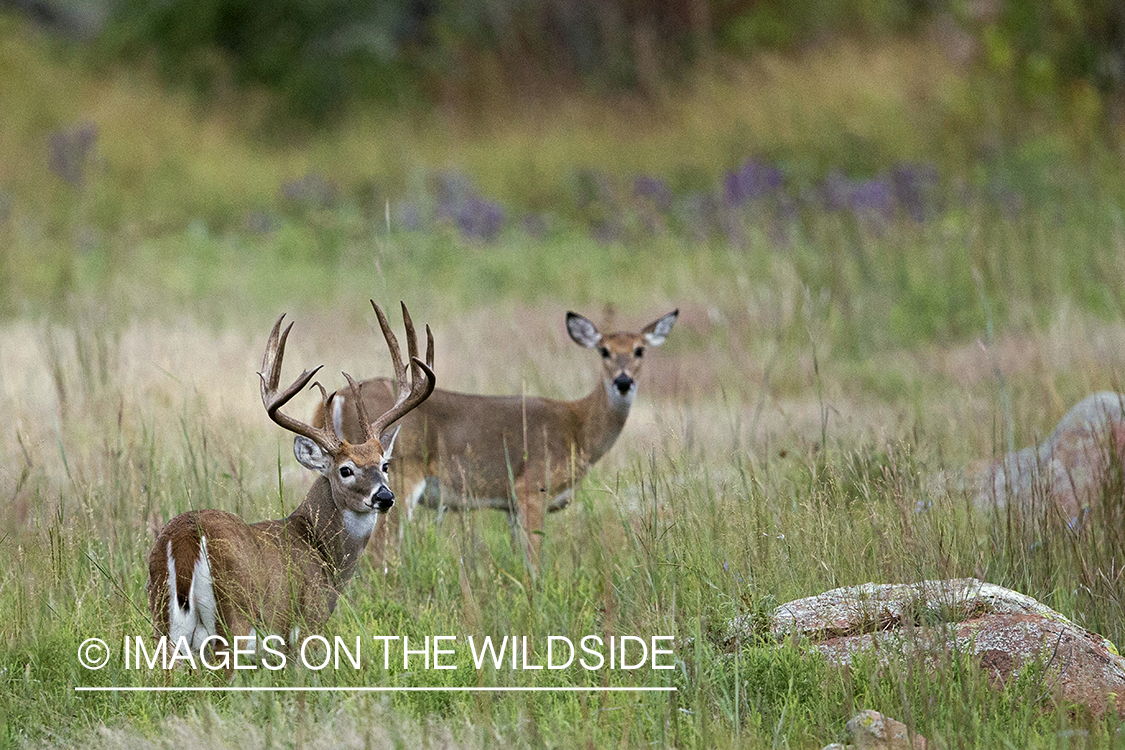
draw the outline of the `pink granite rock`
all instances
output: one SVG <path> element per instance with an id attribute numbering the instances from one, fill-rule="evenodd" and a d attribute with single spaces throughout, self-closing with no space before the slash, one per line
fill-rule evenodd
<path id="1" fill-rule="evenodd" d="M 831 663 L 847 667 L 858 653 L 872 654 L 882 664 L 906 658 L 936 667 L 949 662 L 954 653 L 972 655 L 991 675 L 998 686 L 1005 684 L 1029 663 L 1039 659 L 1047 669 L 1046 683 L 1060 705 L 1080 704 L 1099 714 L 1113 703 L 1118 711 L 1125 709 L 1125 661 L 1110 641 L 1081 627 L 1029 596 L 974 579 L 954 579 L 906 584 L 867 584 L 837 589 L 781 605 L 770 614 L 770 633 L 777 640 L 792 639 L 819 651 Z M 731 621 L 727 634 L 728 644 L 749 636 L 753 623 L 745 616 Z"/>

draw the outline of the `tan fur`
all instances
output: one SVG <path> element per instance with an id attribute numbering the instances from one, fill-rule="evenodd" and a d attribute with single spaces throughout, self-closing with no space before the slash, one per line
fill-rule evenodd
<path id="1" fill-rule="evenodd" d="M 473 395 L 437 389 L 425 403 L 404 418 L 394 451 L 396 474 L 401 480 L 400 492 L 408 493 L 422 482 L 436 478 L 440 493 L 430 489 L 418 499 L 421 505 L 459 510 L 493 508 L 506 511 L 521 530 L 529 561 L 534 569 L 545 514 L 567 507 L 571 489 L 612 446 L 624 427 L 635 390 L 613 401 L 614 379 L 622 377 L 634 382 L 640 373 L 644 350 L 662 342 L 677 313 L 671 313 L 637 333 L 599 334 L 590 322 L 571 313 L 567 325 L 575 319 L 588 326 L 589 339 L 571 338 L 601 354 L 601 377 L 589 395 L 574 402 L 535 397 Z M 385 408 L 391 401 L 392 381 L 380 377 L 360 383 L 360 393 L 368 411 Z M 359 428 L 348 392 L 334 396 L 346 400 L 341 410 L 343 434 L 352 437 Z M 382 557 L 387 527 L 376 532 L 374 553 Z M 312 423 L 324 424 L 328 407 L 319 408 Z M 389 515 L 392 529 L 401 509 Z"/>

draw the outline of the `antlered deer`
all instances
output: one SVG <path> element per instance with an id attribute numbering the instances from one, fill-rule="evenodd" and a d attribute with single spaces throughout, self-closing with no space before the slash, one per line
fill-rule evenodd
<path id="1" fill-rule="evenodd" d="M 279 318 L 269 338 L 260 375 L 262 401 L 271 420 L 295 434 L 294 451 L 300 464 L 320 474 L 303 501 L 288 518 L 248 524 L 236 515 L 217 510 L 193 511 L 177 516 L 162 529 L 150 554 L 148 596 L 157 636 L 167 635 L 173 645 L 183 636 L 193 651 L 199 651 L 208 637 L 218 635 L 230 643 L 234 636 L 277 634 L 293 639 L 294 628 L 304 625 L 315 630 L 327 620 L 345 583 L 350 579 L 380 514 L 388 512 L 395 500 L 388 484 L 388 466 L 395 437 L 382 437 L 389 426 L 423 402 L 434 389 L 433 338 L 427 326 L 427 361 L 418 360 L 415 331 L 404 304 L 402 308 L 410 362 L 404 366 L 396 339 L 381 309 L 372 302 L 393 360 L 397 384 L 393 397 L 383 404 L 378 418 L 369 422 L 363 399 L 353 399 L 356 420 L 350 443 L 331 425 L 314 428 L 279 411 L 321 369 L 305 370 L 286 390 L 278 391 L 284 349 L 292 324 L 281 331 L 284 315 Z M 344 373 L 354 393 L 359 393 L 354 380 Z M 323 387 L 316 383 L 323 403 L 328 401 Z"/>
<path id="2" fill-rule="evenodd" d="M 537 563 L 539 540 L 545 513 L 560 510 L 570 502 L 574 485 L 611 447 L 623 429 L 637 390 L 637 379 L 646 347 L 662 345 L 679 315 L 676 309 L 637 332 L 600 333 L 590 320 L 568 311 L 565 324 L 571 338 L 581 346 L 594 349 L 601 355 L 601 377 L 589 396 L 572 402 L 535 397 L 481 396 L 436 389 L 428 401 L 403 420 L 397 455 L 405 488 L 412 490 L 406 501 L 408 518 L 417 503 L 430 507 L 456 509 L 493 508 L 507 511 L 514 532 L 522 527 L 525 552 L 533 570 Z M 350 437 L 360 430 L 352 406 L 355 390 L 334 395 L 314 416 L 314 424 L 324 424 L 326 411 L 339 433 Z M 358 389 L 367 410 L 381 409 L 391 401 L 393 381 L 377 378 L 361 382 Z M 376 533 L 375 554 L 381 554 L 386 532 L 384 527 Z"/>

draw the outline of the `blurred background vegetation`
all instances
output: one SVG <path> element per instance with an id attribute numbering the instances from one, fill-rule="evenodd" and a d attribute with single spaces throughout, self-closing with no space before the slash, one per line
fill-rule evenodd
<path id="1" fill-rule="evenodd" d="M 953 44 L 978 47 L 985 68 L 1014 75 L 1021 94 L 1031 99 L 1051 95 L 1079 81 L 1107 95 L 1125 85 L 1125 9 L 1115 0 L 614 0 L 493 0 L 476 4 L 432 0 L 288 0 L 267 4 L 238 0 L 170 1 L 123 0 L 109 9 L 100 44 L 110 55 L 136 58 L 154 54 L 167 76 L 203 93 L 228 83 L 266 86 L 281 95 L 296 112 L 317 118 L 360 100 L 406 101 L 420 97 L 440 98 L 481 88 L 526 92 L 563 84 L 604 91 L 638 90 L 651 95 L 717 54 L 745 58 L 764 51 L 794 51 L 840 35 L 870 40 L 919 31 L 937 23 Z"/>
<path id="2" fill-rule="evenodd" d="M 689 258 L 700 278 L 728 275 L 731 250 L 771 282 L 829 295 L 841 342 L 860 358 L 885 346 L 975 336 L 983 323 L 982 294 L 993 299 L 996 322 L 1039 323 L 1065 300 L 1102 315 L 1121 313 L 1124 294 L 1104 279 L 1119 270 L 1125 99 L 1125 4 L 1111 0 L 800 0 L 748 0 L 410 2 L 339 0 L 325 2 L 2 0 L 0 10 L 0 231 L 0 315 L 63 314 L 74 297 L 114 298 L 126 316 L 169 300 L 332 298 L 371 284 L 345 270 L 373 263 L 389 289 L 441 285 L 451 306 L 484 296 L 602 301 L 619 295 L 620 277 L 641 250 L 653 261 Z M 155 265 L 164 273 L 141 278 L 130 271 Z"/>

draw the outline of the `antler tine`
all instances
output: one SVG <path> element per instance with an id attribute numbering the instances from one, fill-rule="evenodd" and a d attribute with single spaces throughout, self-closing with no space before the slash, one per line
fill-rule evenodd
<path id="1" fill-rule="evenodd" d="M 281 327 L 285 316 L 282 314 L 276 323 L 269 338 L 263 359 L 262 372 L 259 372 L 262 401 L 269 417 L 280 426 L 290 431 L 314 441 L 323 449 L 332 452 L 340 448 L 341 442 L 334 432 L 328 429 L 316 429 L 279 411 L 296 393 L 303 389 L 321 368 L 319 365 L 311 370 L 304 370 L 300 376 L 282 392 L 278 393 L 278 388 L 286 341 L 292 327 L 292 323 L 281 332 Z"/>
<path id="2" fill-rule="evenodd" d="M 410 357 L 411 373 L 409 387 L 407 383 L 407 368 L 403 365 L 397 343 L 379 307 L 372 302 L 378 316 L 394 361 L 396 372 L 396 397 L 394 405 L 372 423 L 372 430 L 377 434 L 381 434 L 387 427 L 410 411 L 427 398 L 433 390 L 436 380 L 431 365 L 421 361 L 417 356 L 417 345 L 414 327 L 405 304 L 402 305 L 407 336 L 407 345 Z M 432 363 L 432 334 L 427 326 L 428 349 L 427 358 Z"/>
<path id="3" fill-rule="evenodd" d="M 434 341 L 432 332 L 429 325 L 427 323 L 426 328 L 427 340 L 426 363 L 432 370 L 434 364 Z"/>
<path id="4" fill-rule="evenodd" d="M 327 393 L 323 385 L 318 381 L 314 381 L 310 387 L 310 391 L 313 386 L 320 391 L 321 400 L 327 414 L 327 409 L 331 397 Z"/>
<path id="5" fill-rule="evenodd" d="M 372 425 L 368 417 L 366 406 L 360 394 L 360 387 L 347 372 L 342 372 L 351 389 L 353 398 L 356 405 L 359 420 L 364 430 L 364 438 L 365 442 L 373 438 L 379 438 L 378 434 L 372 430 Z"/>
<path id="6" fill-rule="evenodd" d="M 280 361 L 284 354 L 284 346 L 293 323 L 288 325 L 280 336 L 279 335 L 285 317 L 283 313 L 276 322 L 271 332 L 264 355 L 260 374 L 261 380 L 261 392 L 264 404 L 267 398 L 267 381 L 269 384 L 269 388 L 276 389 L 280 374 Z"/>
<path id="7" fill-rule="evenodd" d="M 405 411 L 408 411 L 424 401 L 433 391 L 436 385 L 436 376 L 431 365 L 423 362 L 417 358 L 413 358 L 414 365 L 424 373 L 425 380 L 420 383 L 415 379 L 412 383 L 409 405 Z"/>
<path id="8" fill-rule="evenodd" d="M 403 364 L 398 342 L 396 337 L 388 322 L 386 317 L 381 308 L 371 299 L 371 303 L 376 313 L 385 339 L 391 354 L 395 375 L 396 383 L 404 381 L 407 374 L 406 368 Z"/>
<path id="9" fill-rule="evenodd" d="M 406 333 L 407 338 L 408 356 L 410 360 L 417 359 L 417 346 L 415 330 L 410 315 L 404 302 L 400 301 Z"/>

